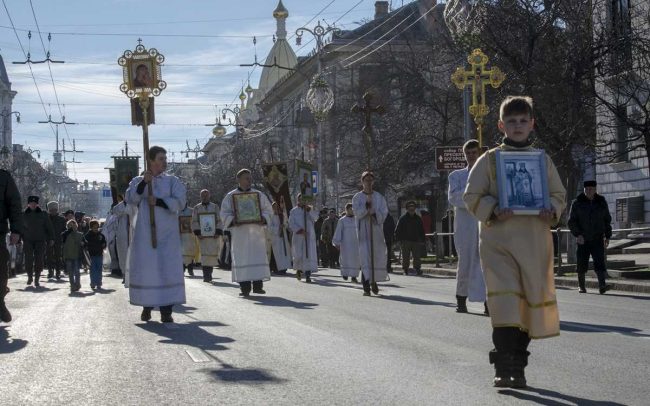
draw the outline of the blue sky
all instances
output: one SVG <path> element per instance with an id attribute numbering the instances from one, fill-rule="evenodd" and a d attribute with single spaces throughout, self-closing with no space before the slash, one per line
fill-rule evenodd
<path id="1" fill-rule="evenodd" d="M 272 15 L 278 0 L 198 0 L 145 2 L 128 0 L 31 0 L 44 44 L 48 48 L 47 33 L 52 32 L 51 58 L 67 63 L 50 65 L 55 86 L 53 86 L 47 64 L 31 65 L 44 105 L 40 101 L 35 85 L 27 65 L 15 65 L 10 62 L 25 60 L 4 7 L 7 7 L 25 51 L 30 52 L 32 61 L 46 59 L 28 0 L 0 0 L 0 52 L 4 59 L 13 89 L 18 92 L 13 107 L 21 113 L 22 123 L 13 125 L 13 141 L 41 151 L 41 162 L 51 161 L 55 145 L 54 128 L 37 122 L 51 114 L 54 121 L 61 119 L 54 92 L 55 87 L 66 122 L 75 122 L 79 125 L 59 126 L 59 134 L 69 150 L 73 138 L 78 149 L 86 152 L 74 155 L 79 164 L 69 164 L 70 177 L 107 182 L 111 155 L 119 154 L 126 140 L 133 153 L 141 153 L 141 128 L 131 126 L 128 98 L 117 89 L 121 81 L 121 69 L 116 62 L 125 50 L 135 48 L 139 36 L 147 48 L 157 48 L 166 58 L 162 73 L 169 87 L 156 100 L 156 125 L 150 127 L 150 143 L 165 146 L 176 161 L 186 160 L 183 150 L 187 139 L 193 148 L 197 139 L 202 146 L 211 136 L 211 128 L 203 125 L 215 121 L 215 104 L 219 109 L 235 102 L 241 88 L 249 76 L 252 87 L 257 88 L 261 69 L 251 70 L 238 64 L 253 62 L 255 50 L 261 63 L 271 48 L 276 25 Z M 361 19 L 372 19 L 375 0 L 282 0 L 290 14 L 286 24 L 289 36 L 306 23 L 312 28 L 320 18 L 345 30 L 355 28 Z M 313 43 L 303 40 L 303 47 L 297 47 L 291 39 L 298 56 L 312 51 Z M 30 42 L 26 36 L 29 29 L 34 31 Z M 257 38 L 256 50 L 253 44 L 253 35 Z M 74 154 L 67 154 L 67 159 L 72 161 Z M 396 0 L 394 6 L 401 6 L 401 0 Z"/>

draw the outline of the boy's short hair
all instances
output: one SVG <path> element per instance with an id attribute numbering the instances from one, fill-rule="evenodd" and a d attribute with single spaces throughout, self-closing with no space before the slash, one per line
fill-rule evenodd
<path id="1" fill-rule="evenodd" d="M 98 220 L 92 220 L 89 222 L 89 226 L 92 227 L 93 225 L 97 225 L 98 228 L 100 224 Z"/>
<path id="2" fill-rule="evenodd" d="M 251 174 L 251 171 L 248 169 L 245 168 L 238 171 L 236 176 L 238 180 L 242 175 L 247 174 Z"/>
<path id="3" fill-rule="evenodd" d="M 347 203 L 345 206 L 346 211 L 348 208 L 352 208 L 353 206 L 353 204 L 351 203 Z"/>
<path id="4" fill-rule="evenodd" d="M 159 153 L 163 153 L 166 154 L 167 152 L 163 147 L 159 146 L 152 146 L 149 150 L 147 156 L 150 161 L 153 161 Z"/>
<path id="5" fill-rule="evenodd" d="M 474 149 L 480 149 L 480 145 L 478 140 L 474 139 L 469 139 L 463 146 L 463 152 L 466 152 L 467 150 Z"/>
<path id="6" fill-rule="evenodd" d="M 505 117 L 517 114 L 525 114 L 529 115 L 529 117 L 533 118 L 533 101 L 531 97 L 525 96 L 507 96 L 505 100 L 501 103 L 500 108 L 500 113 L 499 117 L 502 122 Z"/>
<path id="7" fill-rule="evenodd" d="M 71 228 L 74 226 L 76 226 L 78 227 L 76 220 L 72 219 L 66 222 L 66 228 L 70 229 Z"/>

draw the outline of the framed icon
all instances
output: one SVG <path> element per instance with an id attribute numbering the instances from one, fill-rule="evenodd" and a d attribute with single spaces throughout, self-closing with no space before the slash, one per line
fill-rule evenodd
<path id="1" fill-rule="evenodd" d="M 235 220 L 238 224 L 257 223 L 263 223 L 262 216 L 260 199 L 258 193 L 253 192 L 251 193 L 237 193 L 232 195 L 235 214 Z"/>
<path id="2" fill-rule="evenodd" d="M 192 233 L 192 229 L 191 225 L 192 221 L 192 216 L 179 216 L 179 230 L 181 234 L 190 234 Z"/>
<path id="3" fill-rule="evenodd" d="M 499 207 L 513 210 L 514 214 L 523 215 L 537 215 L 542 208 L 551 209 L 548 187 L 548 179 L 545 154 L 544 150 L 526 151 L 510 151 L 496 150 L 496 171 L 499 202 Z"/>
<path id="4" fill-rule="evenodd" d="M 216 213 L 199 213 L 198 218 L 201 236 L 206 237 L 211 237 L 215 236 L 217 224 L 216 219 Z"/>

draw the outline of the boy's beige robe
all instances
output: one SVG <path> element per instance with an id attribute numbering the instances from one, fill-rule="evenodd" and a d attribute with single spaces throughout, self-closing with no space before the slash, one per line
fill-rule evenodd
<path id="1" fill-rule="evenodd" d="M 533 148 L 516 148 L 502 145 L 482 155 L 471 170 L 463 198 L 469 211 L 480 221 L 480 235 L 479 250 L 488 292 L 488 304 L 493 327 L 518 327 L 527 332 L 531 338 L 544 338 L 560 335 L 559 316 L 555 291 L 553 269 L 553 249 L 550 225 L 534 215 L 516 215 L 506 221 L 499 221 L 494 218 L 493 211 L 498 205 L 498 198 L 496 178 L 496 149 L 511 151 L 527 151 Z M 546 161 L 550 202 L 556 215 L 555 219 L 559 219 L 566 205 L 566 192 L 555 166 L 547 154 Z"/>

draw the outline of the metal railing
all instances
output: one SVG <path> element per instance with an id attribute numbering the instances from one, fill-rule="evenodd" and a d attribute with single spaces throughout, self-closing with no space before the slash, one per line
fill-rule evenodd
<path id="1" fill-rule="evenodd" d="M 430 238 L 434 240 L 435 252 L 435 266 L 440 267 L 440 259 L 444 244 L 442 237 L 449 237 L 449 264 L 454 263 L 451 256 L 454 232 L 433 232 L 433 233 L 424 234 L 426 238 Z M 562 252 L 561 248 L 563 243 L 563 234 L 570 234 L 570 230 L 567 228 L 558 228 L 556 229 L 551 229 L 551 233 L 556 233 L 558 239 L 556 257 L 556 264 L 560 267 L 562 264 Z M 638 227 L 634 228 L 613 229 L 611 233 L 624 233 L 626 237 L 628 233 L 646 231 L 650 231 L 650 227 Z M 567 254 L 571 250 L 570 245 L 570 239 L 566 238 L 566 250 Z"/>

